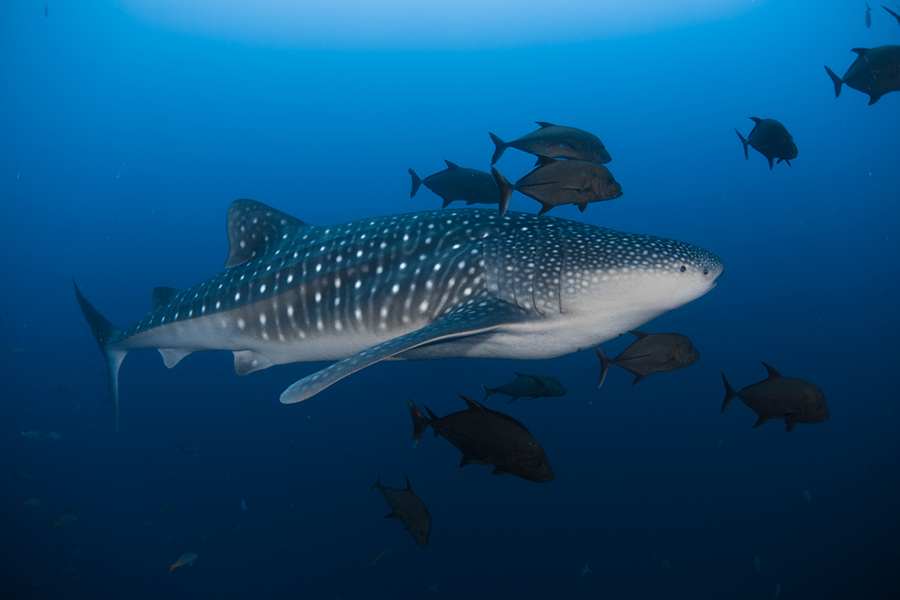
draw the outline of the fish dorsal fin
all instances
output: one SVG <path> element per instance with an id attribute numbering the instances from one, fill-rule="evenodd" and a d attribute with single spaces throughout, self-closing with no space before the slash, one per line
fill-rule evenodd
<path id="1" fill-rule="evenodd" d="M 466 402 L 470 410 L 489 413 L 493 414 L 521 428 L 528 433 L 530 433 L 526 427 L 522 423 L 510 416 L 504 413 L 488 409 L 481 404 L 476 402 L 470 398 L 461 395 L 460 397 Z"/>
<path id="2" fill-rule="evenodd" d="M 775 369 L 771 366 L 765 363 L 762 363 L 766 369 L 768 373 L 768 378 L 773 379 L 782 377 L 782 375 Z"/>
<path id="3" fill-rule="evenodd" d="M 547 122 L 536 121 L 536 125 L 537 123 L 541 128 L 554 127 L 555 125 L 551 123 Z"/>
<path id="4" fill-rule="evenodd" d="M 407 485 L 406 490 L 412 493 L 413 493 L 413 490 L 411 484 L 409 480 L 408 475 L 405 474 L 406 481 Z"/>
<path id="5" fill-rule="evenodd" d="M 460 167 L 454 163 L 448 160 L 444 159 L 444 161 L 447 165 L 448 169 L 459 169 Z"/>
<path id="6" fill-rule="evenodd" d="M 459 396 L 465 401 L 467 405 L 469 410 L 477 411 L 479 412 L 483 412 L 487 410 L 483 405 L 477 402 L 466 396 Z"/>
<path id="7" fill-rule="evenodd" d="M 650 334 L 634 330 L 630 330 L 629 333 L 631 333 L 637 337 L 639 339 L 643 339 L 641 338 L 647 337 L 652 334 Z"/>
<path id="8" fill-rule="evenodd" d="M 869 48 L 852 48 L 851 51 L 858 54 L 860 56 L 862 56 L 868 52 L 869 52 Z"/>
<path id="9" fill-rule="evenodd" d="M 224 266 L 229 268 L 268 254 L 284 239 L 301 228 L 310 226 L 309 224 L 261 203 L 252 200 L 242 199 L 233 202 L 227 211 L 226 222 L 226 229 L 229 241 L 229 254 Z"/>
<path id="10" fill-rule="evenodd" d="M 170 303 L 180 291 L 180 290 L 171 287 L 159 286 L 154 289 L 152 293 L 151 307 L 150 311 L 154 311 Z"/>
<path id="11" fill-rule="evenodd" d="M 758 125 L 758 124 L 763 120 L 757 117 L 748 117 L 752 120 Z"/>
<path id="12" fill-rule="evenodd" d="M 552 164 L 558 161 L 557 159 L 543 155 L 536 155 L 536 160 L 535 167 L 542 167 L 547 165 Z"/>
<path id="13" fill-rule="evenodd" d="M 527 427 L 516 419 L 504 413 L 496 411 L 492 411 L 489 409 L 484 409 L 491 412 L 524 430 L 525 432 L 531 434 Z"/>
<path id="14" fill-rule="evenodd" d="M 537 390 L 542 388 L 545 387 L 545 383 L 539 378 L 535 376 L 521 373 L 515 371 L 514 374 L 521 378 L 527 378 L 531 379 L 535 382 Z"/>

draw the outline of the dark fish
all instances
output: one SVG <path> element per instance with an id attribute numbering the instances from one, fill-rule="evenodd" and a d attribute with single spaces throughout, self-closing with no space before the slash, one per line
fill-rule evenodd
<path id="1" fill-rule="evenodd" d="M 889 13 L 896 18 L 899 24 L 900 22 L 900 14 L 897 13 L 886 7 L 887 6 L 882 5 L 883 8 Z"/>
<path id="2" fill-rule="evenodd" d="M 610 366 L 614 364 L 634 374 L 633 386 L 647 376 L 656 373 L 674 370 L 692 365 L 699 360 L 699 353 L 685 335 L 671 333 L 649 334 L 638 331 L 629 331 L 639 338 L 613 359 L 608 359 L 598 347 L 594 346 L 595 352 L 602 365 L 597 387 L 602 386 Z"/>
<path id="3" fill-rule="evenodd" d="M 551 158 L 542 158 L 538 167 L 523 177 L 515 184 L 510 184 L 496 168 L 492 167 L 492 173 L 500 190 L 500 214 L 504 215 L 507 210 L 512 192 L 516 190 L 540 202 L 542 207 L 538 214 L 542 215 L 556 206 L 567 204 L 577 204 L 583 213 L 588 203 L 614 199 L 622 196 L 622 188 L 606 167 L 592 162 L 577 160 L 558 160 Z"/>
<path id="4" fill-rule="evenodd" d="M 529 153 L 552 158 L 571 159 L 577 159 L 602 164 L 610 162 L 611 157 L 602 142 L 597 136 L 580 129 L 564 126 L 559 126 L 545 122 L 536 122 L 541 128 L 507 144 L 493 133 L 489 134 L 496 147 L 491 162 L 492 166 L 498 161 L 507 147 L 512 147 Z"/>
<path id="5" fill-rule="evenodd" d="M 870 96 L 869 105 L 875 104 L 885 93 L 900 90 L 900 46 L 893 45 L 870 48 L 855 48 L 850 51 L 859 54 L 857 58 L 842 78 L 838 77 L 829 67 L 825 66 L 827 72 L 834 84 L 836 98 L 840 96 L 842 84 L 846 84 L 850 87 Z"/>
<path id="6" fill-rule="evenodd" d="M 425 417 L 421 410 L 408 398 L 407 405 L 414 424 L 413 446 L 416 446 L 429 425 L 433 428 L 435 436 L 441 435 L 463 453 L 460 467 L 473 463 L 495 467 L 491 475 L 509 473 L 537 483 L 553 481 L 554 473 L 541 446 L 522 423 L 507 415 L 489 409 L 467 397 L 461 396 L 468 406 L 468 410 L 453 413 L 439 418 L 426 406 L 430 418 Z"/>
<path id="7" fill-rule="evenodd" d="M 564 395 L 568 392 L 558 379 L 549 376 L 539 375 L 531 375 L 515 372 L 516 378 L 512 381 L 496 388 L 489 388 L 483 384 L 482 387 L 485 392 L 485 396 L 482 402 L 486 402 L 490 396 L 496 393 L 510 396 L 509 404 L 522 397 L 536 398 L 541 397 L 552 397 Z"/>
<path id="8" fill-rule="evenodd" d="M 49 12 L 48 9 L 48 5 L 49 4 L 45 3 L 44 10 L 44 14 L 45 18 L 48 17 Z"/>
<path id="9" fill-rule="evenodd" d="M 756 124 L 746 140 L 736 128 L 734 128 L 744 147 L 745 158 L 749 161 L 748 144 L 767 158 L 771 171 L 774 158 L 779 164 L 783 160 L 790 166 L 790 160 L 796 158 L 799 153 L 791 135 L 780 121 L 772 119 L 760 119 L 756 117 L 750 117 Z"/>
<path id="10" fill-rule="evenodd" d="M 732 399 L 738 397 L 759 416 L 758 420 L 752 427 L 757 427 L 771 419 L 786 419 L 787 432 L 791 431 L 796 423 L 820 423 L 829 419 L 829 413 L 822 390 L 818 387 L 801 379 L 784 377 L 768 364 L 762 363 L 768 371 L 768 378 L 736 392 L 722 373 L 726 394 L 721 411 L 724 412 Z"/>
<path id="11" fill-rule="evenodd" d="M 71 394 L 75 393 L 75 389 L 70 387 L 57 385 L 54 390 L 54 392 L 62 394 Z"/>
<path id="12" fill-rule="evenodd" d="M 427 509 L 424 504 L 415 494 L 407 477 L 406 476 L 407 487 L 403 489 L 385 487 L 380 482 L 380 476 L 370 490 L 377 488 L 383 495 L 392 512 L 384 517 L 400 520 L 404 525 L 404 529 L 410 533 L 416 543 L 423 548 L 427 547 L 431 530 L 431 519 Z"/>
<path id="13" fill-rule="evenodd" d="M 412 179 L 411 198 L 415 196 L 420 186 L 424 184 L 430 190 L 443 199 L 443 208 L 447 207 L 453 201 L 462 200 L 469 204 L 498 204 L 500 199 L 500 193 L 494 180 L 489 174 L 479 170 L 460 167 L 445 159 L 448 168 L 422 179 L 418 176 L 412 168 L 408 169 Z"/>
<path id="14" fill-rule="evenodd" d="M 865 19 L 866 27 L 870 29 L 872 21 L 871 18 L 871 10 L 872 10 L 866 2 L 866 4 L 865 2 L 866 8 Z M 884 8 L 887 10 L 889 9 Z"/>

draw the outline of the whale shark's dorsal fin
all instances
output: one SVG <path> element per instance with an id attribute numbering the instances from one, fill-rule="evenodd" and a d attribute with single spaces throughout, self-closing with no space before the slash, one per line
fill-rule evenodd
<path id="1" fill-rule="evenodd" d="M 226 229 L 229 241 L 229 255 L 223 267 L 229 268 L 266 255 L 273 251 L 279 243 L 301 228 L 312 226 L 294 217 L 256 201 L 245 199 L 233 201 L 227 212 L 226 219 Z"/>

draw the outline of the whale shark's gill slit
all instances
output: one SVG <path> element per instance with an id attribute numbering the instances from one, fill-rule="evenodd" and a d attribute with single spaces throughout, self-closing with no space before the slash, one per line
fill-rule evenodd
<path id="1" fill-rule="evenodd" d="M 535 310 L 541 314 L 563 312 L 561 296 L 561 283 L 564 254 L 561 247 L 563 242 L 559 233 L 552 229 L 539 232 L 537 239 L 537 247 L 534 260 L 533 293 Z"/>

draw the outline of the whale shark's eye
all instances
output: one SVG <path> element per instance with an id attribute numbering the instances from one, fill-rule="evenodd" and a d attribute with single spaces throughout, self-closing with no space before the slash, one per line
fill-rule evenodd
<path id="1" fill-rule="evenodd" d="M 705 276 L 709 274 L 709 270 L 708 269 L 704 269 L 703 271 L 703 275 Z"/>
<path id="2" fill-rule="evenodd" d="M 685 272 L 686 270 L 686 266 L 682 265 L 680 268 L 680 272 Z"/>

